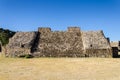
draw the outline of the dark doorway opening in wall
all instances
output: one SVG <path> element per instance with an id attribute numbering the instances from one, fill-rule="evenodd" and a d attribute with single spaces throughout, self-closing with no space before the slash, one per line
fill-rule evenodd
<path id="1" fill-rule="evenodd" d="M 0 52 L 2 52 L 2 45 L 0 43 Z"/>
<path id="2" fill-rule="evenodd" d="M 119 52 L 118 47 L 112 47 L 113 58 L 120 58 L 120 55 L 117 53 Z"/>

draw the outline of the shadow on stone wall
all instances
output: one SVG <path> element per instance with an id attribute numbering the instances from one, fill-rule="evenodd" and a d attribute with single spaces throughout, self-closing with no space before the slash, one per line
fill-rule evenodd
<path id="1" fill-rule="evenodd" d="M 113 53 L 112 51 L 113 55 L 112 54 L 113 58 L 120 58 L 119 51 L 118 47 L 112 47 Z"/>
<path id="2" fill-rule="evenodd" d="M 31 48 L 31 53 L 35 52 L 36 50 L 37 52 L 37 48 L 39 43 L 40 36 L 40 32 L 37 32 L 36 38 L 35 39 Z"/>

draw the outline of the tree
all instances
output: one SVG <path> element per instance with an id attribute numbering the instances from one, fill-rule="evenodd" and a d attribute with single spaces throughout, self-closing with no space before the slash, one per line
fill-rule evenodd
<path id="1" fill-rule="evenodd" d="M 3 46 L 7 44 L 8 44 L 9 40 L 9 38 L 10 38 L 17 32 L 11 31 L 7 29 L 0 28 L 0 40 Z"/>

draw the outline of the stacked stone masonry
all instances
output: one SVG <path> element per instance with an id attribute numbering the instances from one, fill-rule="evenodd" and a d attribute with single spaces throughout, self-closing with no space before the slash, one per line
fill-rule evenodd
<path id="1" fill-rule="evenodd" d="M 120 58 L 120 41 L 112 42 L 114 41 L 110 42 L 110 44 L 112 48 L 113 57 L 116 58 Z"/>
<path id="2" fill-rule="evenodd" d="M 51 29 L 49 28 L 44 28 L 40 27 L 39 29 L 38 27 L 38 31 L 32 32 L 18 32 L 9 40 L 9 44 L 6 47 L 6 51 L 5 55 L 7 56 L 14 57 L 18 57 L 22 55 L 30 54 L 34 56 L 35 57 L 112 57 L 112 50 L 110 44 L 107 39 L 104 35 L 102 31 L 90 31 L 84 32 L 86 31 L 81 31 L 79 27 L 69 27 L 67 31 L 51 31 Z"/>

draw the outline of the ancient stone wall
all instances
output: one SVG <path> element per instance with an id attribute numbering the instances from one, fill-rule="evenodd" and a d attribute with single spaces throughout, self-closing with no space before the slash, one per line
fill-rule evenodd
<path id="1" fill-rule="evenodd" d="M 7 49 L 6 53 L 7 52 L 5 55 L 7 57 L 19 57 L 24 55 L 31 54 L 30 49 L 22 48 L 15 48 L 11 49 L 13 48 L 9 49 L 11 48 Z"/>
<path id="2" fill-rule="evenodd" d="M 87 51 L 85 53 L 86 57 L 102 57 L 103 58 L 108 57 L 112 57 L 112 53 L 111 49 L 88 49 L 84 50 Z"/>
<path id="3" fill-rule="evenodd" d="M 107 39 L 107 37 L 106 39 L 103 33 L 103 31 L 89 31 L 85 32 L 86 31 L 82 32 L 82 37 L 85 53 L 86 55 L 99 57 L 103 56 L 106 57 L 110 57 L 111 56 L 112 58 L 112 51 L 110 45 L 110 44 Z"/>
<path id="4" fill-rule="evenodd" d="M 120 41 L 112 42 L 114 41 L 110 42 L 110 44 L 112 48 L 113 57 L 116 58 L 120 58 Z"/>
<path id="5" fill-rule="evenodd" d="M 66 32 L 64 32 L 60 31 L 62 32 L 57 31 L 53 32 L 48 28 L 48 29 L 46 28 L 42 29 L 44 28 L 39 28 L 40 36 L 39 43 L 37 48 L 38 48 L 36 52 L 33 54 L 39 56 L 44 56 L 59 57 L 70 57 L 77 56 L 75 57 L 79 56 L 78 57 L 82 56 L 83 52 L 83 46 L 81 37 L 81 33 L 80 29 L 76 28 L 71 28 L 73 29 L 69 28 L 70 29 Z M 77 29 L 77 33 L 76 31 Z"/>
<path id="6" fill-rule="evenodd" d="M 9 40 L 9 44 L 6 46 L 6 50 L 7 49 L 5 54 L 7 55 L 5 56 L 14 56 L 12 57 L 16 56 L 19 56 L 25 54 L 30 54 L 31 52 L 30 53 L 31 49 L 31 48 L 34 43 L 34 41 L 36 37 L 37 32 L 18 32 Z"/>
<path id="7" fill-rule="evenodd" d="M 110 44 L 106 38 L 105 37 L 102 31 L 85 31 L 87 32 L 83 31 L 82 34 L 82 38 L 85 50 L 86 49 L 92 49 L 90 48 L 94 49 L 92 48 L 97 49 L 102 49 L 111 48 L 110 45 Z"/>
<path id="8" fill-rule="evenodd" d="M 81 31 L 79 27 L 69 27 L 67 31 L 51 31 L 51 29 L 49 28 L 38 28 L 38 32 L 17 32 L 9 41 L 9 43 L 6 48 L 6 56 L 10 56 L 14 57 L 18 56 L 18 57 L 25 54 L 30 54 L 34 56 L 35 57 L 112 57 L 112 53 L 111 48 L 109 41 L 105 37 L 102 31 L 86 31 L 88 32 Z"/>
<path id="9" fill-rule="evenodd" d="M 119 47 L 119 42 L 118 41 L 116 42 L 110 42 L 111 47 Z"/>

